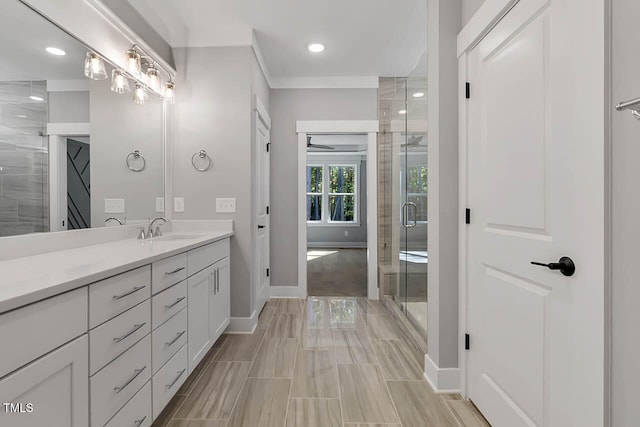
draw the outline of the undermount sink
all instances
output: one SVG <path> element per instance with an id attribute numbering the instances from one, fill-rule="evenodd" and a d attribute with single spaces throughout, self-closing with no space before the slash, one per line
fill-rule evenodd
<path id="1" fill-rule="evenodd" d="M 192 240 L 197 239 L 203 237 L 202 235 L 167 235 L 169 236 L 160 237 L 153 240 L 160 241 L 165 241 L 184 240 Z"/>

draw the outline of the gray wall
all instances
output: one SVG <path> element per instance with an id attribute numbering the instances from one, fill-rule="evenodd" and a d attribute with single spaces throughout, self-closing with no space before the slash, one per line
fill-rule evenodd
<path id="1" fill-rule="evenodd" d="M 272 270 L 271 285 L 276 286 L 296 286 L 298 282 L 297 265 L 298 254 L 297 235 L 298 220 L 297 181 L 297 165 L 298 149 L 307 149 L 297 145 L 296 120 L 377 120 L 377 89 L 276 89 L 271 91 L 272 141 L 271 172 L 271 203 L 272 207 L 271 224 L 271 264 Z"/>
<path id="2" fill-rule="evenodd" d="M 640 233 L 637 214 L 640 210 L 640 194 L 637 190 L 640 174 L 638 163 L 640 156 L 640 122 L 634 119 L 629 112 L 612 112 L 612 156 L 611 161 L 612 187 L 611 214 L 613 223 L 611 233 L 612 307 L 611 311 L 612 331 L 612 427 L 626 427 L 638 425 L 640 418 L 640 408 L 637 389 L 640 378 L 638 327 L 640 323 L 640 287 L 638 283 L 638 244 Z M 640 57 L 636 54 L 639 48 L 638 27 L 640 20 L 640 1 L 612 0 L 612 104 L 640 96 Z"/>
<path id="3" fill-rule="evenodd" d="M 48 106 L 49 110 L 48 119 L 49 123 L 90 123 L 90 91 L 74 91 L 72 92 L 48 92 Z"/>
<path id="4" fill-rule="evenodd" d="M 485 0 L 462 0 L 462 25 L 464 26 L 472 17 L 483 4 Z"/>
<path id="5" fill-rule="evenodd" d="M 236 317 L 249 317 L 253 310 L 252 262 L 253 256 L 252 192 L 253 175 L 252 156 L 253 127 L 252 112 L 253 95 L 257 92 L 268 109 L 270 92 L 259 72 L 251 47 L 222 47 L 218 48 L 182 48 L 174 50 L 178 72 L 177 86 L 180 90 L 176 98 L 172 172 L 173 196 L 185 198 L 185 213 L 172 213 L 174 219 L 230 219 L 234 221 L 235 236 L 231 240 L 231 316 Z M 191 164 L 191 155 L 204 148 L 213 160 L 212 168 L 205 173 L 196 172 Z M 232 214 L 216 214 L 215 198 L 235 197 L 237 212 Z"/>
<path id="6" fill-rule="evenodd" d="M 155 211 L 155 198 L 164 197 L 163 110 L 161 98 L 150 95 L 147 103 L 139 106 L 133 102 L 131 94 L 118 95 L 110 91 L 110 81 L 91 81 L 90 109 L 91 129 L 90 151 L 91 161 L 91 227 L 104 227 L 104 220 L 112 215 L 121 219 L 126 216 L 128 220 L 144 220 L 164 215 Z M 146 161 L 146 169 L 138 173 L 128 170 L 125 161 L 127 155 L 135 150 L 140 150 Z M 125 198 L 125 214 L 105 214 L 104 198 Z"/>
<path id="7" fill-rule="evenodd" d="M 429 189 L 429 209 L 428 240 L 429 257 L 428 280 L 428 355 L 439 368 L 458 368 L 458 222 L 459 218 L 458 195 L 458 80 L 457 35 L 460 29 L 461 0 L 428 0 L 428 7 L 428 107 L 429 147 L 428 161 Z"/>
<path id="8" fill-rule="evenodd" d="M 358 194 L 359 206 L 358 214 L 359 226 L 353 226 L 328 225 L 318 226 L 307 225 L 307 238 L 309 247 L 343 247 L 366 247 L 367 239 L 367 200 L 366 193 L 367 189 L 366 170 L 367 163 L 365 160 L 357 161 L 359 164 Z M 345 162 L 344 158 L 340 156 L 322 157 L 308 157 L 308 163 L 323 163 L 327 161 L 338 163 Z M 349 235 L 345 237 L 344 232 L 347 231 Z M 350 163 L 354 160 L 346 160 Z M 318 245 L 320 244 L 329 244 L 327 245 Z"/>

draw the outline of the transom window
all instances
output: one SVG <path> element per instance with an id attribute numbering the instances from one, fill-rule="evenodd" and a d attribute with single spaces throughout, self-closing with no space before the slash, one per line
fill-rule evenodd
<path id="1" fill-rule="evenodd" d="M 329 164 L 319 165 L 308 164 L 307 169 L 307 222 L 321 224 L 340 223 L 358 223 L 358 164 Z"/>

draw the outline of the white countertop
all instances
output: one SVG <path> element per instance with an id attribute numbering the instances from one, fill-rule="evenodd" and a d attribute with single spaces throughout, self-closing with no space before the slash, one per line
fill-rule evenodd
<path id="1" fill-rule="evenodd" d="M 8 311 L 83 286 L 188 250 L 232 236 L 232 231 L 196 231 L 167 233 L 162 237 L 146 240 L 128 239 L 109 242 L 48 253 L 0 261 L 0 313 Z M 174 235 L 195 237 L 187 239 L 167 240 Z"/>

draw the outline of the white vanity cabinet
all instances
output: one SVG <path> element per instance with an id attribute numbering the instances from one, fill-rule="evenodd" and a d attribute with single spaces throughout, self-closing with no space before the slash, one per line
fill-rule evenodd
<path id="1" fill-rule="evenodd" d="M 0 426 L 24 427 L 41 426 L 55 427 L 86 426 L 93 427 L 150 426 L 227 327 L 230 320 L 230 261 L 229 238 L 181 252 L 172 251 L 165 258 L 155 256 L 152 262 L 95 282 L 89 281 L 73 290 L 0 314 L 0 340 L 6 348 L 0 355 Z"/>
<path id="2" fill-rule="evenodd" d="M 229 257 L 230 249 L 228 240 L 224 240 L 188 252 L 188 267 L 189 271 L 188 286 L 188 347 L 189 373 L 191 373 L 204 357 L 229 324 L 230 318 L 230 268 Z"/>

